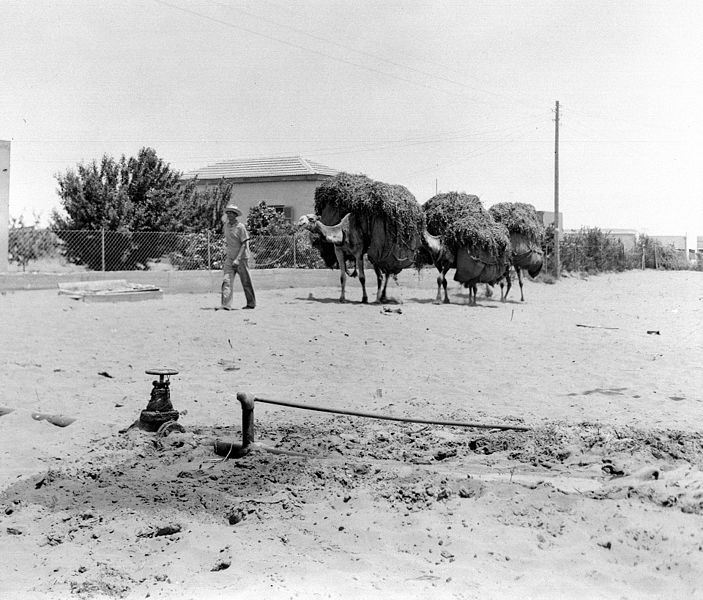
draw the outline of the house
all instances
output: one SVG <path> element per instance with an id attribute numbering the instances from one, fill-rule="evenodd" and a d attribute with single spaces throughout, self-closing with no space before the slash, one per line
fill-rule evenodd
<path id="1" fill-rule="evenodd" d="M 605 231 L 607 236 L 619 240 L 623 245 L 624 250 L 627 251 L 634 249 L 638 236 L 638 232 L 633 229 L 610 229 Z"/>
<path id="2" fill-rule="evenodd" d="M 548 227 L 548 226 L 553 224 L 555 220 L 553 211 L 536 211 L 538 217 L 541 221 L 544 227 Z M 559 212 L 559 230 L 562 231 L 563 229 L 563 213 Z"/>
<path id="3" fill-rule="evenodd" d="M 670 246 L 677 250 L 686 252 L 687 247 L 687 236 L 665 235 L 653 235 L 648 237 L 653 240 L 657 241 L 665 247 Z"/>
<path id="4" fill-rule="evenodd" d="M 284 214 L 292 223 L 304 214 L 313 213 L 315 190 L 324 181 L 336 175 L 339 171 L 298 156 L 261 158 L 239 159 L 216 163 L 184 174 L 183 179 L 197 179 L 197 186 L 201 187 L 216 186 L 224 179 L 234 184 L 231 194 L 231 200 L 239 206 L 243 213 L 245 219 L 250 209 L 262 201 Z"/>

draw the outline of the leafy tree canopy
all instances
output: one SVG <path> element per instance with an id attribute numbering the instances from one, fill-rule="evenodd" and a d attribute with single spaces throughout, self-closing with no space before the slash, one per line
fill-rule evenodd
<path id="1" fill-rule="evenodd" d="M 117 160 L 108 155 L 88 163 L 80 163 L 76 167 L 56 176 L 58 183 L 58 192 L 65 215 L 55 210 L 52 214 L 52 228 L 56 230 L 95 230 L 104 229 L 112 231 L 181 231 L 208 223 L 215 226 L 216 220 L 211 218 L 213 207 L 205 204 L 217 201 L 217 193 L 196 191 L 196 180 L 181 181 L 181 174 L 159 157 L 154 149 L 146 147 L 140 150 L 137 156 L 128 158 L 123 155 Z"/>

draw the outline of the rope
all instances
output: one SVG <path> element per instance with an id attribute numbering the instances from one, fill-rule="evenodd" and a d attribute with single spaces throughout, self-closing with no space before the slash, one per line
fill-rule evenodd
<path id="1" fill-rule="evenodd" d="M 531 247 L 531 248 L 524 252 L 519 254 L 514 252 L 513 251 L 512 255 L 514 259 L 521 258 L 523 258 L 527 256 L 532 253 L 537 253 L 541 255 L 543 255 L 543 253 L 541 249 L 536 249 L 538 248 Z"/>
<path id="2" fill-rule="evenodd" d="M 527 431 L 532 429 L 528 427 L 513 425 L 489 424 L 485 424 L 461 422 L 417 419 L 402 417 L 396 417 L 374 413 L 363 412 L 329 408 L 311 405 L 255 397 L 255 401 L 270 404 L 278 405 L 315 411 L 386 420 L 414 423 L 472 428 L 478 428 L 508 430 Z"/>

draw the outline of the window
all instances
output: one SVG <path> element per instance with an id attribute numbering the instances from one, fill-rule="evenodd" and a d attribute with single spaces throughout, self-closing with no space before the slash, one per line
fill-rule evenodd
<path id="1" fill-rule="evenodd" d="M 271 205 L 269 206 L 278 212 L 283 215 L 288 222 L 292 221 L 293 206 L 277 205 Z"/>

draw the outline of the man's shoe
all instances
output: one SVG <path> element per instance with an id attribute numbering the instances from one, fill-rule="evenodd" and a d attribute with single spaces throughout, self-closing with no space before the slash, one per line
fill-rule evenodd
<path id="1" fill-rule="evenodd" d="M 255 307 L 256 306 L 251 306 L 245 305 L 247 306 L 242 307 L 242 309 L 254 309 Z"/>

